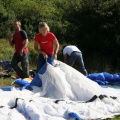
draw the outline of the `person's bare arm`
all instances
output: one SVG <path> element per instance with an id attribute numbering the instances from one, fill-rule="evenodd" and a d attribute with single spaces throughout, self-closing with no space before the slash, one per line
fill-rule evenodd
<path id="1" fill-rule="evenodd" d="M 67 63 L 67 54 L 65 54 L 64 57 L 64 63 Z"/>
<path id="2" fill-rule="evenodd" d="M 34 41 L 34 47 L 35 51 L 36 51 L 44 56 L 44 58 L 48 58 L 48 55 L 43 51 L 39 48 L 39 43 L 36 41 Z"/>
<path id="3" fill-rule="evenodd" d="M 55 53 L 54 54 L 54 59 L 57 59 L 57 55 L 59 48 L 59 43 L 57 39 L 54 39 L 53 43 L 54 42 L 55 51 L 54 49 Z"/>
<path id="4" fill-rule="evenodd" d="M 65 54 L 64 57 L 64 63 L 66 63 L 67 65 L 67 54 Z M 74 65 L 74 62 L 71 64 L 68 65 L 72 66 Z"/>
<path id="5" fill-rule="evenodd" d="M 13 46 L 14 46 L 14 43 L 12 42 L 13 36 L 13 34 L 9 36 L 8 39 L 10 45 Z"/>

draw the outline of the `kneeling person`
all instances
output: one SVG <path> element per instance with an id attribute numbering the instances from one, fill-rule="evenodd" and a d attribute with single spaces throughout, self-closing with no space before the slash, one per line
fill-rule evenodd
<path id="1" fill-rule="evenodd" d="M 88 75 L 88 74 L 85 68 L 84 63 L 82 56 L 82 54 L 80 50 L 75 46 L 71 45 L 67 46 L 64 46 L 63 48 L 64 62 L 71 66 L 73 66 L 75 62 L 75 61 L 79 64 L 81 71 L 82 74 L 87 75 Z"/>

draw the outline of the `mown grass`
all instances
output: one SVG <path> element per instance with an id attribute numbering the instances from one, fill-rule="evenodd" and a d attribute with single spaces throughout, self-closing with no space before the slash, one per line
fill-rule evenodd
<path id="1" fill-rule="evenodd" d="M 3 39 L 0 39 L 0 60 L 10 60 L 12 58 L 14 51 L 15 50 L 11 47 L 10 46 L 7 40 Z"/>
<path id="2" fill-rule="evenodd" d="M 118 116 L 112 119 L 110 120 L 120 120 L 120 116 Z"/>
<path id="3" fill-rule="evenodd" d="M 15 80 L 13 79 L 7 78 L 3 79 L 5 78 L 0 78 L 0 87 L 9 86 L 11 86 L 13 81 Z"/>
<path id="4" fill-rule="evenodd" d="M 14 53 L 14 47 L 11 47 L 9 44 L 8 40 L 4 39 L 0 39 L 0 60 L 11 60 Z M 28 43 L 29 47 L 28 45 L 29 49 L 29 54 L 30 52 L 29 56 L 30 64 L 31 65 L 35 64 L 37 60 L 38 54 L 34 49 L 33 45 L 34 47 L 34 45 L 33 41 L 29 41 L 29 45 Z"/>

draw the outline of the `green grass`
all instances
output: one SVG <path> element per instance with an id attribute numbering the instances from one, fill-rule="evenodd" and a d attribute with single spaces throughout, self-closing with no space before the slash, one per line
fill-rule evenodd
<path id="1" fill-rule="evenodd" d="M 120 120 L 120 116 L 118 116 L 112 119 L 107 119 L 110 120 Z"/>
<path id="2" fill-rule="evenodd" d="M 120 120 L 120 116 L 116 116 L 115 118 L 109 119 L 104 119 L 107 120 Z"/>
<path id="3" fill-rule="evenodd" d="M 7 86 L 11 86 L 13 81 L 14 81 L 14 79 L 6 78 L 8 79 L 0 78 L 0 87 Z"/>
<path id="4" fill-rule="evenodd" d="M 10 46 L 8 41 L 4 39 L 0 39 L 0 60 L 8 60 L 6 59 L 10 60 L 12 58 L 14 51 L 15 50 L 11 47 Z"/>
<path id="5" fill-rule="evenodd" d="M 9 44 L 8 40 L 4 39 L 0 39 L 0 60 L 11 60 L 15 51 L 13 46 L 12 48 Z M 28 48 L 29 46 L 29 54 L 30 52 L 29 57 L 30 65 L 35 65 L 37 60 L 38 54 L 34 49 L 34 45 L 33 41 L 29 41 Z"/>

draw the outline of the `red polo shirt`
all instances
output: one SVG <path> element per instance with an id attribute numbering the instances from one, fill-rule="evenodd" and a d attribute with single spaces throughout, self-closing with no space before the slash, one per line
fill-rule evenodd
<path id="1" fill-rule="evenodd" d="M 36 35 L 34 40 L 38 42 L 42 51 L 43 51 L 47 54 L 49 55 L 54 54 L 54 51 L 53 42 L 56 38 L 54 34 L 50 32 L 48 32 L 46 36 L 42 36 L 42 34 L 40 33 Z"/>
<path id="2" fill-rule="evenodd" d="M 28 39 L 26 32 L 23 30 L 16 32 L 13 36 L 13 41 L 12 41 L 15 45 L 16 54 L 17 53 L 19 53 L 21 49 L 24 44 L 26 39 Z M 23 52 L 28 52 L 28 47 L 26 46 L 23 50 Z"/>

